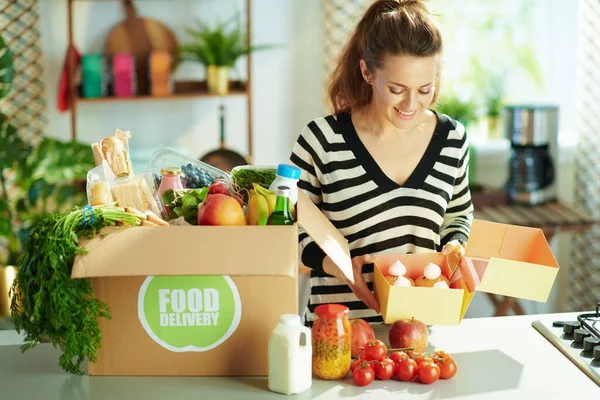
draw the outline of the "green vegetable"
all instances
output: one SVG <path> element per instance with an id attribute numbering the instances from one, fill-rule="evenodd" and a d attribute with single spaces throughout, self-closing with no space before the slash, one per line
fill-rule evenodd
<path id="1" fill-rule="evenodd" d="M 171 189 L 164 192 L 161 199 L 164 205 L 170 207 L 171 210 L 167 218 L 167 220 L 175 219 L 183 216 L 186 222 L 193 225 L 197 225 L 197 220 L 198 206 L 203 202 L 207 195 L 208 191 L 208 186 L 201 189 L 182 189 L 175 191 Z"/>
<path id="2" fill-rule="evenodd" d="M 87 207 L 62 214 L 52 213 L 33 226 L 24 246 L 24 251 L 18 263 L 18 272 L 11 288 L 12 297 L 11 312 L 16 332 L 25 331 L 25 343 L 20 347 L 23 353 L 46 339 L 64 352 L 59 359 L 59 364 L 65 371 L 75 374 L 83 374 L 81 365 L 86 357 L 92 362 L 96 361 L 101 342 L 101 332 L 98 325 L 98 318 L 111 319 L 109 306 L 95 299 L 90 279 L 71 279 L 71 270 L 75 257 L 79 254 L 85 254 L 86 250 L 78 245 L 80 237 L 91 238 L 106 226 L 112 226 L 119 222 L 131 225 L 139 225 L 142 217 L 126 212 L 121 208 L 110 206 L 100 206 L 95 208 Z"/>
<path id="3" fill-rule="evenodd" d="M 231 171 L 231 175 L 235 191 L 242 194 L 244 203 L 247 204 L 248 198 L 248 190 L 252 189 L 252 184 L 255 182 L 267 190 L 276 177 L 276 168 L 244 167 L 240 168 Z"/>

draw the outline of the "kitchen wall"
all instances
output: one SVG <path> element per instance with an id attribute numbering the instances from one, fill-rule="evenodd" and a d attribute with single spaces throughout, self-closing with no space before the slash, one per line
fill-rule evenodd
<path id="1" fill-rule="evenodd" d="M 258 164 L 274 164 L 287 159 L 295 137 L 307 122 L 323 113 L 322 96 L 321 16 L 319 0 L 252 0 L 253 43 L 275 43 L 283 45 L 275 49 L 257 53 L 253 57 L 253 95 L 254 161 Z M 246 111 L 244 98 L 222 98 L 80 104 L 77 121 L 80 140 L 90 142 L 112 134 L 117 127 L 132 131 L 131 147 L 136 169 L 143 168 L 149 155 L 161 145 L 175 146 L 192 156 L 199 156 L 218 145 L 218 107 L 221 101 L 227 106 L 226 134 L 228 146 L 243 153 L 246 149 Z M 561 156 L 559 162 L 559 192 L 562 200 L 572 201 L 572 160 L 576 134 L 576 111 L 575 107 L 577 2 L 573 0 L 536 0 L 539 4 L 535 22 L 536 50 L 541 63 L 546 84 L 545 101 L 558 103 L 561 108 Z M 63 139 L 70 138 L 70 118 L 68 113 L 60 114 L 56 109 L 56 96 L 59 78 L 67 45 L 67 19 L 66 1 L 39 0 L 48 108 L 48 134 Z M 243 7 L 245 2 L 237 0 L 136 0 L 139 14 L 159 19 L 172 28 L 181 40 L 185 37 L 182 26 L 192 23 L 195 18 L 209 20 L 216 15 L 225 18 Z M 125 18 L 119 1 L 75 2 L 75 44 L 81 52 L 96 52 L 102 49 L 103 39 L 113 25 Z M 500 188 L 505 182 L 508 145 L 504 140 L 487 141 L 473 135 L 477 150 L 477 179 Z M 561 234 L 554 239 L 552 245 L 561 266 L 558 282 L 548 304 L 525 303 L 528 312 L 547 312 L 557 309 L 564 290 L 569 263 L 569 235 Z M 467 316 L 485 316 L 491 314 L 492 308 L 486 297 L 477 294 Z M 187 64 L 177 71 L 176 79 L 203 78 L 203 71 L 198 65 Z M 245 65 L 241 62 L 238 67 L 244 77 Z M 529 99 L 528 93 L 522 93 L 522 99 Z"/>
<path id="2" fill-rule="evenodd" d="M 255 53 L 253 57 L 253 97 L 254 159 L 256 163 L 271 164 L 287 159 L 295 136 L 309 120 L 322 114 L 320 35 L 320 10 L 318 1 L 282 0 L 252 0 L 252 41 L 257 44 L 278 44 L 277 48 Z M 149 154 L 161 145 L 176 146 L 191 156 L 198 156 L 217 146 L 219 129 L 217 108 L 223 102 L 226 106 L 226 137 L 228 146 L 243 153 L 247 150 L 246 115 L 246 102 L 244 97 L 225 97 L 173 100 L 137 101 L 80 104 L 77 117 L 79 139 L 90 143 L 113 133 L 116 127 L 132 131 L 131 147 L 136 167 L 143 168 Z M 68 113 L 59 113 L 56 108 L 56 96 L 59 78 L 67 45 L 67 16 L 66 1 L 39 0 L 47 102 L 49 123 L 47 134 L 64 139 L 70 138 L 70 117 Z M 173 29 L 181 42 L 187 39 L 183 29 L 198 19 L 209 21 L 217 17 L 225 20 L 241 10 L 245 16 L 245 0 L 136 0 L 137 13 L 158 19 Z M 100 52 L 103 47 L 103 41 L 112 26 L 124 19 L 122 7 L 118 1 L 82 1 L 74 3 L 74 31 L 75 43 L 80 52 Z M 185 63 L 176 73 L 175 79 L 203 79 L 203 68 L 193 63 Z M 241 61 L 237 67 L 241 77 L 245 77 L 245 64 Z"/>

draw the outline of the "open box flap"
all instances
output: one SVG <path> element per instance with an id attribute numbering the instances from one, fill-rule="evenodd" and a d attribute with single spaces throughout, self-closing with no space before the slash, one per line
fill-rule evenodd
<path id="1" fill-rule="evenodd" d="M 76 256 L 70 277 L 77 278 L 128 276 L 206 275 L 287 276 L 294 277 L 297 273 L 297 230 L 289 226 L 271 226 L 267 228 L 259 226 L 179 226 L 175 227 L 113 227 L 105 228 L 91 239 L 82 239 L 79 245 L 87 249 L 87 254 Z M 233 236 L 244 240 L 232 240 Z"/>
<path id="2" fill-rule="evenodd" d="M 347 279 L 354 283 L 353 271 L 348 242 L 343 236 L 331 223 L 327 218 L 303 192 L 299 189 L 297 206 L 298 210 L 298 222 L 316 243 L 332 260 L 341 270 Z"/>
<path id="3" fill-rule="evenodd" d="M 478 291 L 530 300 L 546 302 L 558 272 L 559 266 L 543 233 L 540 229 L 510 225 L 478 220 L 474 219 L 465 255 L 476 260 L 487 260 Z"/>

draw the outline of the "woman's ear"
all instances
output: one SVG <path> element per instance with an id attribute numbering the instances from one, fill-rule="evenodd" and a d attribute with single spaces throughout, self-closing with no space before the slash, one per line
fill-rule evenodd
<path id="1" fill-rule="evenodd" d="M 361 59 L 359 64 L 363 78 L 367 83 L 371 85 L 372 84 L 373 76 L 369 69 L 368 68 L 366 63 L 364 59 Z"/>

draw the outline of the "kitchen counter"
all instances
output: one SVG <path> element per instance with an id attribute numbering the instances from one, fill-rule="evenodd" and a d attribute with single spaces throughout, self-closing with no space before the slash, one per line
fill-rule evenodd
<path id="1" fill-rule="evenodd" d="M 498 399 L 591 399 L 600 397 L 600 388 L 530 325 L 536 318 L 551 321 L 576 319 L 577 313 L 568 313 L 471 319 L 466 319 L 458 326 L 432 326 L 430 336 L 430 349 L 441 349 L 450 353 L 458 363 L 458 374 L 451 380 L 439 380 L 431 385 L 401 382 L 396 380 L 374 382 L 366 387 L 354 386 L 350 375 L 343 381 L 326 382 L 314 377 L 311 390 L 296 396 L 285 396 L 267 391 L 267 377 L 252 378 L 192 377 L 125 377 L 71 376 L 63 372 L 57 365 L 60 353 L 45 343 L 23 355 L 17 345 L 0 345 L 0 399 L 59 399 L 63 400 L 102 399 L 120 400 L 125 399 L 232 399 L 257 400 L 282 398 L 315 399 L 345 398 L 382 400 L 395 398 L 444 399 L 466 398 L 479 400 Z M 387 342 L 387 325 L 375 326 L 377 336 Z"/>

